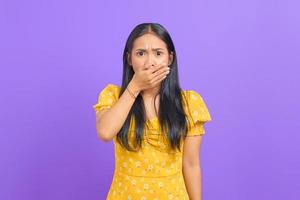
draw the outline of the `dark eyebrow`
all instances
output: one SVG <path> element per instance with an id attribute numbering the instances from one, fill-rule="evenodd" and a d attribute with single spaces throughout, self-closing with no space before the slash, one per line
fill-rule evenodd
<path id="1" fill-rule="evenodd" d="M 151 50 L 155 51 L 159 50 L 163 50 L 163 48 L 154 48 Z M 146 51 L 146 49 L 138 49 L 135 51 L 140 51 L 138 50 L 142 51 Z"/>

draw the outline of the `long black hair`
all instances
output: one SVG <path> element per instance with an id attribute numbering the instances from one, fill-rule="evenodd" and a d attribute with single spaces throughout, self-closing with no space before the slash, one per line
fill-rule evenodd
<path id="1" fill-rule="evenodd" d="M 123 54 L 123 73 L 121 90 L 119 96 L 120 97 L 133 77 L 134 73 L 133 69 L 129 64 L 127 55 L 132 53 L 133 43 L 135 39 L 147 33 L 153 33 L 166 43 L 167 47 L 169 53 L 173 52 L 173 60 L 170 66 L 170 72 L 166 78 L 162 81 L 159 93 L 160 95 L 158 118 L 160 126 L 160 129 L 164 135 L 168 140 L 170 145 L 173 150 L 177 148 L 180 152 L 180 146 L 182 137 L 186 138 L 187 130 L 187 119 L 183 108 L 181 92 L 182 91 L 179 83 L 177 59 L 175 48 L 172 40 L 166 29 L 161 25 L 157 23 L 142 23 L 135 27 L 130 34 L 127 40 Z M 143 134 L 146 121 L 144 103 L 141 95 L 139 93 L 122 127 L 117 135 L 117 141 L 129 151 L 135 151 L 137 150 L 131 147 L 128 141 L 128 136 L 132 117 L 135 121 L 135 142 L 134 146 L 140 148 L 142 145 Z M 156 98 L 158 94 L 154 97 Z"/>

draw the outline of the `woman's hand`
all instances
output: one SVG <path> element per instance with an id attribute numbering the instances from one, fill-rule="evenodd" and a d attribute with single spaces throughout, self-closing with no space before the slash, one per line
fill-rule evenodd
<path id="1" fill-rule="evenodd" d="M 169 75 L 170 68 L 167 64 L 163 63 L 160 64 L 149 68 L 150 67 L 147 67 L 143 68 L 135 72 L 133 77 L 132 80 L 131 79 L 133 85 L 140 91 L 158 86 L 162 80 L 164 80 L 167 76 L 168 73 Z"/>

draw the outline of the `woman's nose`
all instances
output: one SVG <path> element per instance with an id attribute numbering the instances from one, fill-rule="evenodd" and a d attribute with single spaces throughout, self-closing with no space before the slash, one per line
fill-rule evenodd
<path id="1" fill-rule="evenodd" d="M 147 59 L 146 64 L 149 66 L 154 66 L 156 64 L 155 60 L 152 55 L 149 55 Z"/>

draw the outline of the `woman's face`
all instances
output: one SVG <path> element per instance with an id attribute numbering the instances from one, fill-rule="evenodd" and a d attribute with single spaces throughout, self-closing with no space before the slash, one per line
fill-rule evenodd
<path id="1" fill-rule="evenodd" d="M 127 54 L 128 62 L 133 68 L 134 71 L 138 70 L 142 68 L 150 67 L 164 63 L 166 65 L 171 65 L 173 58 L 173 53 L 169 54 L 165 42 L 155 35 L 150 33 L 147 33 L 140 37 L 135 40 L 133 44 L 133 48 L 131 54 Z"/>

